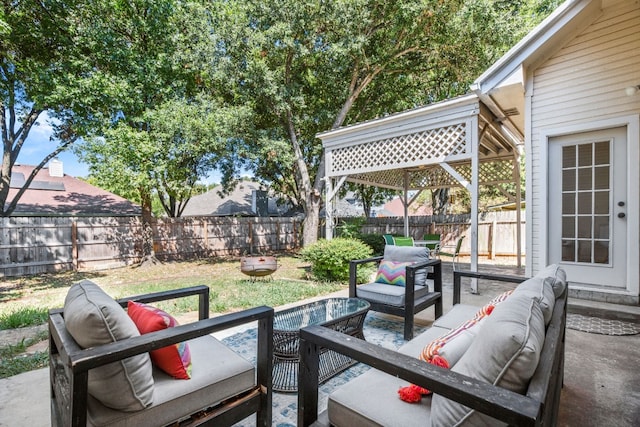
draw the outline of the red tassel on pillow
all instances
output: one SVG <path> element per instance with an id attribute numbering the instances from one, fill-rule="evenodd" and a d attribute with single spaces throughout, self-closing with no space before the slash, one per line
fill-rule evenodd
<path id="1" fill-rule="evenodd" d="M 448 369 L 450 369 L 450 367 L 448 361 L 444 358 L 439 355 L 435 354 L 429 361 L 429 363 L 438 366 Z"/>
<path id="2" fill-rule="evenodd" d="M 418 386 L 414 384 L 408 385 L 410 386 L 399 388 L 398 392 L 400 399 L 406 402 L 411 403 L 415 403 L 420 402 L 422 395 L 426 395 L 431 393 L 430 391 L 422 387 Z"/>

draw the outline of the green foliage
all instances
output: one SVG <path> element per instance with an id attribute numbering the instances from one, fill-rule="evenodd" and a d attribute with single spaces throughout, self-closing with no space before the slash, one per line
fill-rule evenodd
<path id="1" fill-rule="evenodd" d="M 382 235 L 378 234 L 359 234 L 358 239 L 372 248 L 374 255 L 381 255 L 384 253 L 385 241 Z"/>
<path id="2" fill-rule="evenodd" d="M 12 329 L 43 324 L 47 322 L 48 314 L 48 310 L 45 308 L 21 307 L 5 313 L 0 313 L 0 329 Z"/>
<path id="3" fill-rule="evenodd" d="M 363 259 L 371 256 L 372 250 L 370 247 L 359 240 L 347 238 L 336 238 L 331 240 L 320 239 L 315 243 L 304 248 L 300 254 L 304 260 L 311 262 L 311 271 L 315 278 L 319 280 L 338 281 L 344 282 L 349 280 L 349 261 L 356 259 Z M 370 273 L 362 269 L 363 280 Z"/>
<path id="4" fill-rule="evenodd" d="M 362 227 L 366 222 L 366 217 L 351 217 L 349 218 L 341 218 L 336 228 L 337 233 L 338 237 L 349 238 L 357 238 L 360 236 Z"/>

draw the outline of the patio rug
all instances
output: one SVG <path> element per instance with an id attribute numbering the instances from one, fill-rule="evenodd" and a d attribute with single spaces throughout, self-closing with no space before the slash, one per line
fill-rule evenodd
<path id="1" fill-rule="evenodd" d="M 365 339 L 369 342 L 391 349 L 397 349 L 406 342 L 403 338 L 403 324 L 399 317 L 397 321 L 379 314 L 370 312 L 365 319 L 364 328 Z M 297 393 L 273 393 L 273 426 L 282 427 L 295 427 L 297 423 Z M 333 390 L 365 372 L 370 368 L 366 365 L 359 363 L 319 385 L 318 405 L 320 412 L 326 408 L 328 396 Z M 229 347 L 253 363 L 255 362 L 256 329 L 252 328 L 228 337 L 221 340 Z M 253 427 L 255 423 L 255 415 L 235 425 L 235 427 Z M 414 333 L 418 334 L 427 328 L 415 325 Z"/>
<path id="2" fill-rule="evenodd" d="M 640 324 L 617 320 L 605 319 L 572 313 L 567 313 L 567 328 L 590 333 L 605 335 L 634 335 L 640 333 Z"/>

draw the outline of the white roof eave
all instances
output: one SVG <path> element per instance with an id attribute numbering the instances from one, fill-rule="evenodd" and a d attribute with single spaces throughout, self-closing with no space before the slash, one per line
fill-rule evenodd
<path id="1" fill-rule="evenodd" d="M 519 42 L 475 80 L 470 89 L 484 101 L 486 99 L 483 95 L 488 93 L 497 87 L 520 67 L 528 68 L 542 58 L 550 56 L 551 52 L 559 47 L 558 38 L 564 38 L 574 30 L 582 28 L 585 21 L 589 21 L 601 12 L 601 0 L 567 0 Z"/>

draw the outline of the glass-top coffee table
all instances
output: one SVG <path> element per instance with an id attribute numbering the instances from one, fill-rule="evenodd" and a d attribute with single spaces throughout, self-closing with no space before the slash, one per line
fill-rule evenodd
<path id="1" fill-rule="evenodd" d="M 296 392 L 299 360 L 299 330 L 307 326 L 314 325 L 321 325 L 364 340 L 363 328 L 364 320 L 371 305 L 367 301 L 356 298 L 329 298 L 305 304 L 281 311 L 275 313 L 273 337 L 274 343 L 273 378 L 273 390 L 281 392 Z M 352 359 L 331 351 L 323 350 L 320 356 L 320 382 L 324 381 L 356 363 Z"/>

